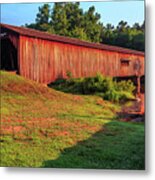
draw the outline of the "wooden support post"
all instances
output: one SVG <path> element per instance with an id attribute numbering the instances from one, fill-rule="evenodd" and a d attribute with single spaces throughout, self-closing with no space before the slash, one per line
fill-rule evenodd
<path id="1" fill-rule="evenodd" d="M 138 74 L 137 79 L 137 94 L 139 95 L 140 94 L 141 86 L 140 80 L 140 76 Z"/>

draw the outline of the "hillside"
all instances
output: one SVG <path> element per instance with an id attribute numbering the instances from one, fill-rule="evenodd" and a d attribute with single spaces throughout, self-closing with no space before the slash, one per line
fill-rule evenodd
<path id="1" fill-rule="evenodd" d="M 104 100 L 96 96 L 85 96 L 66 94 L 49 88 L 45 86 L 29 80 L 17 75 L 2 71 L 0 72 L 1 80 L 0 86 L 1 90 L 1 142 L 2 152 L 1 166 L 44 167 L 64 167 L 103 168 L 144 169 L 144 123 L 130 123 L 118 121 L 117 112 L 120 111 L 120 106 Z"/>

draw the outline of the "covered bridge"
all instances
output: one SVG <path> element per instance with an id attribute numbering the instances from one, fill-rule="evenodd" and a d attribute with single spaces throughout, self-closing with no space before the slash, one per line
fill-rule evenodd
<path id="1" fill-rule="evenodd" d="M 144 53 L 139 51 L 118 47 L 95 43 L 91 43 L 73 38 L 64 37 L 26 28 L 20 27 L 4 24 L 0 24 L 1 32 L 0 30 L 1 46 L 1 69 L 12 71 L 17 71 L 17 73 L 25 77 L 38 82 L 42 83 L 47 84 L 59 78 L 66 78 L 66 72 L 69 71 L 72 73 L 73 77 L 77 77 L 94 76 L 98 72 L 99 72 L 106 76 L 117 77 L 139 77 L 144 76 Z"/>

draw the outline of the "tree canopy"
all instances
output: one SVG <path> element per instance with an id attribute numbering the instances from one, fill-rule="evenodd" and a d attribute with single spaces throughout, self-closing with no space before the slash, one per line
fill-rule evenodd
<path id="1" fill-rule="evenodd" d="M 48 32 L 54 34 L 77 38 L 83 40 L 91 42 L 101 43 L 113 45 L 144 51 L 145 47 L 144 48 L 145 42 L 144 43 L 145 38 L 144 34 L 145 26 L 145 21 L 141 26 L 139 23 L 135 23 L 131 28 L 126 21 L 120 21 L 116 27 L 109 23 L 105 27 L 101 21 L 101 15 L 95 11 L 95 7 L 91 6 L 88 10 L 84 12 L 82 8 L 80 8 L 80 2 L 71 3 L 55 3 L 52 9 L 49 4 L 45 4 L 39 8 L 38 12 L 36 16 L 35 23 L 27 24 L 25 25 L 26 27 Z"/>

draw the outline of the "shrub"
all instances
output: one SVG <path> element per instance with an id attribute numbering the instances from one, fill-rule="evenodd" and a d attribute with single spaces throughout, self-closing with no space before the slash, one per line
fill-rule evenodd
<path id="1" fill-rule="evenodd" d="M 67 70 L 66 75 L 70 80 L 72 77 L 72 73 L 69 71 L 68 72 Z"/>
<path id="2" fill-rule="evenodd" d="M 82 78 L 76 78 L 78 79 L 73 79 L 67 80 L 66 85 L 67 83 L 68 91 L 69 92 L 76 94 L 84 94 L 83 87 L 83 83 L 84 79 Z"/>
<path id="3" fill-rule="evenodd" d="M 64 84 L 66 81 L 66 79 L 60 78 L 58 79 L 56 79 L 56 81 L 50 84 L 53 85 L 57 85 Z"/>
<path id="4" fill-rule="evenodd" d="M 83 84 L 84 93 L 87 94 L 91 94 L 97 92 L 106 92 L 114 87 L 114 85 L 112 80 L 113 79 L 109 77 L 105 77 L 98 73 L 95 77 L 88 77 L 84 79 Z"/>
<path id="5" fill-rule="evenodd" d="M 108 91 L 103 95 L 103 98 L 106 100 L 110 100 L 114 102 L 117 102 L 129 100 L 133 99 L 134 97 L 130 92 L 124 91 L 117 91 L 113 89 L 112 89 Z"/>
<path id="6" fill-rule="evenodd" d="M 116 101 L 114 102 L 124 101 L 128 99 L 132 99 L 133 98 L 133 94 L 132 94 L 135 89 L 135 87 L 131 80 L 125 81 L 121 81 L 119 82 L 113 81 L 113 79 L 109 77 L 104 77 L 102 74 L 98 73 L 95 77 L 77 78 L 71 78 L 70 74 L 68 74 L 69 79 L 65 80 L 64 79 L 60 79 L 55 82 L 51 84 L 51 87 L 61 91 L 76 94 L 95 94 L 107 100 Z"/>
<path id="7" fill-rule="evenodd" d="M 84 92 L 84 94 L 91 94 L 95 92 L 95 79 L 92 77 L 88 77 L 86 78 L 85 78 L 82 84 Z"/>
<path id="8" fill-rule="evenodd" d="M 122 80 L 124 81 L 116 82 L 115 83 L 115 89 L 118 91 L 127 91 L 132 93 L 135 89 L 136 88 L 131 80 L 126 81 Z"/>

